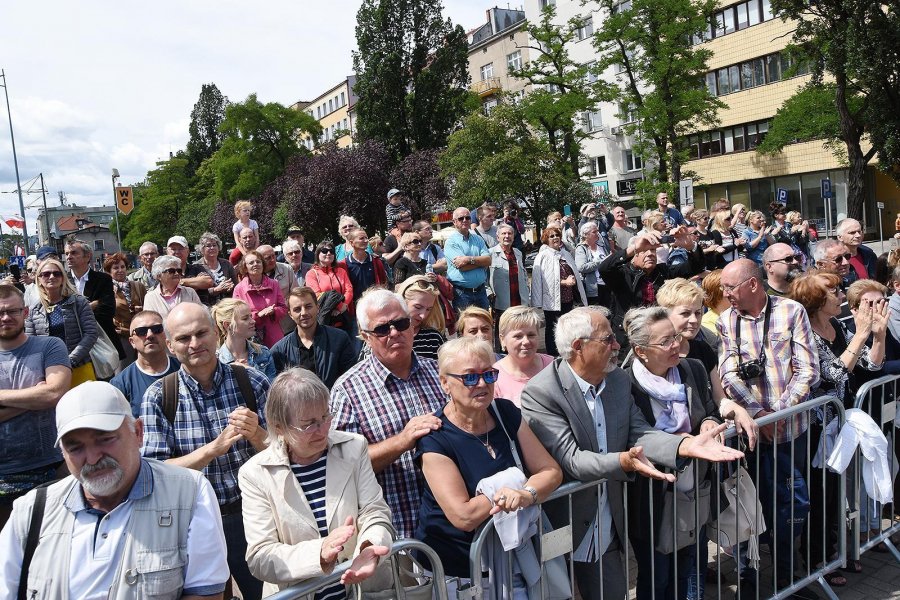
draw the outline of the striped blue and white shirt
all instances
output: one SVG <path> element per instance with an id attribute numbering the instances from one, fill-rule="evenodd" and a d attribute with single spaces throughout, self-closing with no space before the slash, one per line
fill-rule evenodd
<path id="1" fill-rule="evenodd" d="M 314 516 L 321 538 L 327 537 L 329 533 L 326 514 L 326 464 L 327 454 L 323 454 L 318 460 L 308 465 L 291 464 L 291 468 L 303 491 Z M 342 600 L 346 597 L 344 586 L 338 582 L 316 593 L 315 600 Z"/>

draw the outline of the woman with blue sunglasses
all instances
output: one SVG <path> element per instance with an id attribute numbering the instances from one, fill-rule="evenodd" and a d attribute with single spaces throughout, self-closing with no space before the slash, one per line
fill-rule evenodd
<path id="1" fill-rule="evenodd" d="M 538 440 L 513 403 L 504 399 L 495 399 L 493 391 L 499 372 L 493 368 L 494 353 L 490 344 L 473 336 L 449 340 L 439 350 L 438 367 L 441 385 L 449 399 L 446 405 L 435 413 L 443 425 L 419 440 L 415 456 L 422 468 L 426 483 L 415 537 L 430 545 L 439 555 L 447 575 L 453 579 L 447 585 L 452 597 L 454 585 L 463 585 L 471 576 L 469 569 L 469 548 L 475 532 L 483 522 L 500 511 L 513 513 L 541 502 L 561 483 L 561 469 Z M 527 598 L 524 579 L 514 571 L 512 599 Z"/>

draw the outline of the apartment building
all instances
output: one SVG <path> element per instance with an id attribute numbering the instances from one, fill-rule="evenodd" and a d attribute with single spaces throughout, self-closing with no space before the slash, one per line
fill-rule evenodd
<path id="1" fill-rule="evenodd" d="M 356 82 L 356 75 L 350 75 L 343 80 L 314 99 L 309 101 L 299 101 L 291 106 L 296 110 L 303 110 L 319 122 L 323 131 L 318 141 L 307 136 L 302 140 L 308 149 L 313 150 L 317 144 L 336 140 L 338 147 L 345 148 L 353 145 L 353 136 L 355 132 L 355 117 L 353 109 L 358 99 L 353 90 Z"/>
<path id="2" fill-rule="evenodd" d="M 524 10 L 503 9 L 495 7 L 486 11 L 486 22 L 478 27 L 468 32 L 469 50 L 469 69 L 471 81 L 471 90 L 481 97 L 484 109 L 488 111 L 500 101 L 501 93 L 508 99 L 514 100 L 527 92 L 531 88 L 525 81 L 511 76 L 511 72 L 522 67 L 529 60 L 528 35 L 525 29 L 526 21 L 526 14 Z"/>

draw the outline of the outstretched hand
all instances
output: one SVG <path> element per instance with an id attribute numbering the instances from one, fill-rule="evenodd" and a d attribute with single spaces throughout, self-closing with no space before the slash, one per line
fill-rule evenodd
<path id="1" fill-rule="evenodd" d="M 634 472 L 649 478 L 666 481 L 672 483 L 676 482 L 674 474 L 667 474 L 657 469 L 644 454 L 642 446 L 635 446 L 624 452 L 619 452 L 620 465 L 625 472 Z"/>
<path id="2" fill-rule="evenodd" d="M 724 445 L 716 438 L 727 430 L 727 424 L 723 423 L 714 428 L 710 428 L 696 436 L 686 438 L 679 446 L 679 456 L 685 458 L 693 458 L 715 462 L 727 462 L 745 457 L 744 453 L 738 450 L 730 448 Z"/>
<path id="3" fill-rule="evenodd" d="M 378 565 L 380 557 L 385 556 L 389 553 L 390 549 L 386 546 L 382 546 L 370 545 L 361 550 L 358 555 L 354 558 L 350 566 L 342 575 L 340 580 L 343 585 L 351 585 L 360 583 L 372 575 L 373 575 Z"/>

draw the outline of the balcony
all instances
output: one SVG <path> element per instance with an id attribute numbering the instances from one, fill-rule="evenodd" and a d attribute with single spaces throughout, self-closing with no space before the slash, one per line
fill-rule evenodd
<path id="1" fill-rule="evenodd" d="M 496 94 L 502 91 L 499 77 L 490 77 L 483 80 L 472 83 L 470 87 L 471 91 L 483 98 Z"/>

